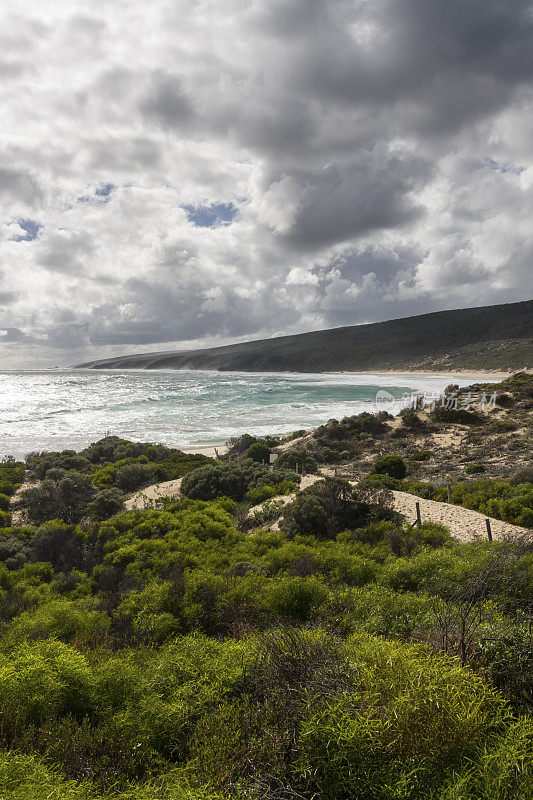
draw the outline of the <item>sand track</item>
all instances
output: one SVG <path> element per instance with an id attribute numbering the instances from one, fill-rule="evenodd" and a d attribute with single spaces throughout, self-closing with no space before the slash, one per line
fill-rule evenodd
<path id="1" fill-rule="evenodd" d="M 151 485 L 135 493 L 129 498 L 124 503 L 126 510 L 142 510 L 156 505 L 158 501 L 164 498 L 175 497 L 179 496 L 181 484 L 183 478 L 179 478 L 173 480 Z"/>
<path id="2" fill-rule="evenodd" d="M 422 522 L 428 521 L 440 523 L 447 526 L 454 538 L 464 542 L 472 541 L 479 538 L 487 538 L 486 515 L 460 506 L 421 498 L 415 495 L 399 491 L 394 491 L 394 509 L 400 513 L 404 514 L 409 521 L 414 521 L 416 517 L 416 502 L 419 502 Z M 503 540 L 509 538 L 514 538 L 523 533 L 527 533 L 527 529 L 489 517 L 494 540 Z"/>
<path id="3" fill-rule="evenodd" d="M 443 524 L 449 528 L 451 533 L 457 540 L 465 542 L 487 538 L 486 523 L 486 515 L 460 506 L 430 500 L 400 491 L 394 491 L 394 509 L 413 522 L 416 518 L 416 502 L 420 502 L 420 508 L 422 521 L 429 521 Z M 156 506 L 158 501 L 164 498 L 179 496 L 182 478 L 152 485 L 132 495 L 125 503 L 126 510 L 143 509 Z M 525 529 L 490 517 L 493 539 L 500 540 L 516 537 L 529 531 Z M 303 478 L 301 488 L 311 485 L 324 476 L 308 475 Z M 285 504 L 292 502 L 296 494 L 277 497 Z M 261 504 L 249 510 L 250 514 L 261 509 Z M 270 527 L 277 527 L 277 523 L 273 523 Z"/>

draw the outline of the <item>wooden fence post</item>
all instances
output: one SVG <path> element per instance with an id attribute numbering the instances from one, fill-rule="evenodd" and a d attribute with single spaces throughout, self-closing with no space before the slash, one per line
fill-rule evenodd
<path id="1" fill-rule="evenodd" d="M 420 528 L 421 526 L 421 517 L 420 508 L 420 504 L 417 500 L 416 504 L 417 522 L 417 527 Z"/>
<path id="2" fill-rule="evenodd" d="M 493 540 L 491 528 L 491 524 L 489 519 L 488 518 L 484 521 L 486 522 L 486 526 L 488 538 L 491 543 Z"/>

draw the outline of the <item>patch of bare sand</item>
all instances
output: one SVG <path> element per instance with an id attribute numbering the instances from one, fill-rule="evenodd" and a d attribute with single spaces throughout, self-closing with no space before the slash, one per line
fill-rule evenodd
<path id="1" fill-rule="evenodd" d="M 467 542 L 487 537 L 486 522 L 487 517 L 481 513 L 455 505 L 429 500 L 407 493 L 399 491 L 394 491 L 394 509 L 407 517 L 408 521 L 414 521 L 416 517 L 416 503 L 419 502 L 422 522 L 428 521 L 440 523 L 448 527 L 453 537 L 460 541 Z M 528 531 L 524 528 L 491 518 L 489 517 L 494 540 L 502 540 L 516 537 Z"/>
<path id="2" fill-rule="evenodd" d="M 147 508 L 154 507 L 164 498 L 179 497 L 182 478 L 173 480 L 151 485 L 137 492 L 125 501 L 124 505 L 127 510 L 142 510 Z"/>
<path id="3" fill-rule="evenodd" d="M 228 449 L 227 445 L 223 444 L 216 444 L 218 445 L 192 446 L 183 446 L 179 448 L 184 452 L 190 454 L 201 454 L 212 458 L 216 458 L 226 453 Z"/>
<path id="4" fill-rule="evenodd" d="M 462 444 L 466 434 L 466 430 L 452 429 L 445 432 L 434 433 L 431 437 L 435 445 L 436 446 L 442 448 L 459 448 Z"/>
<path id="5" fill-rule="evenodd" d="M 27 510 L 19 505 L 23 494 L 28 489 L 36 486 L 37 482 L 24 481 L 21 485 L 11 497 L 11 505 L 13 509 L 11 512 L 12 526 L 22 526 L 30 524 L 27 514 Z"/>
<path id="6" fill-rule="evenodd" d="M 465 378 L 504 380 L 512 375 L 515 371 L 510 371 L 506 372 L 458 370 L 450 371 L 447 369 L 440 369 L 436 367 L 435 369 L 411 369 L 407 368 L 403 370 L 386 369 L 382 369 L 362 371 L 355 371 L 347 370 L 334 372 L 329 374 L 364 375 L 398 375 L 402 376 L 417 375 L 426 375 L 443 377 L 447 376 L 451 379 L 456 378 L 467 379 Z M 527 368 L 519 371 L 528 372 L 532 371 Z"/>
<path id="7" fill-rule="evenodd" d="M 312 432 L 308 432 L 300 437 L 288 440 L 283 442 L 274 449 L 277 451 L 284 452 L 295 447 L 300 447 L 312 439 Z"/>

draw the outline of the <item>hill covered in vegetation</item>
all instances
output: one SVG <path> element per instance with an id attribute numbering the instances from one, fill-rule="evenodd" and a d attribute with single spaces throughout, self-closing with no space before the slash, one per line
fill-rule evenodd
<path id="1" fill-rule="evenodd" d="M 438 371 L 475 370 L 513 371 L 533 367 L 533 300 L 518 303 L 440 312 L 378 323 L 346 327 L 250 342 L 203 350 L 141 354 L 87 362 L 77 366 L 98 369 L 210 369 L 214 370 L 315 372 L 391 370 L 434 370 Z"/>
<path id="2" fill-rule="evenodd" d="M 452 502 L 488 502 L 512 494 L 512 503 L 495 512 L 526 516 L 533 488 L 527 441 L 533 404 L 533 377 L 518 374 L 496 387 L 496 406 L 484 411 L 448 408 L 456 387 L 448 388 L 446 407 L 412 409 L 395 420 L 385 413 L 346 418 L 281 440 L 244 435 L 232 442 L 225 461 L 219 462 L 159 446 L 108 437 L 79 452 L 32 453 L 23 464 L 7 458 L 0 466 L 0 796 L 5 800 L 351 800 L 533 800 L 533 643 L 532 639 L 533 543 L 526 533 L 501 542 L 454 540 L 444 527 L 430 522 L 414 527 L 393 509 L 391 487 L 429 486 L 435 491 L 448 480 L 448 437 L 461 430 L 468 460 L 458 466 Z M 181 494 L 142 510 L 124 510 L 124 497 L 149 481 L 181 477 Z M 475 437 L 482 431 L 493 443 L 498 436 L 498 467 L 492 450 Z M 482 385 L 460 391 L 468 397 L 483 393 Z M 272 468 L 265 463 L 272 449 L 280 455 Z M 333 475 L 331 455 L 337 468 L 356 481 Z M 315 483 L 305 486 L 301 472 L 313 473 Z M 479 486 L 479 466 L 484 468 L 485 496 Z M 421 436 L 433 446 L 420 450 Z"/>

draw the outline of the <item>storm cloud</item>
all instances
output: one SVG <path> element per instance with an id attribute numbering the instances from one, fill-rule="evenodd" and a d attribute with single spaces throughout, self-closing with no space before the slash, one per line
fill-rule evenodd
<path id="1" fill-rule="evenodd" d="M 532 296 L 533 272 L 533 11 L 530 0 L 368 0 L 156 0 L 141 7 L 126 0 L 37 4 L 24 0 L 6 9 L 0 37 L 0 86 L 3 121 L 0 140 L 0 353 L 5 367 L 60 364 L 130 352 L 198 346 L 371 321 L 449 308 L 519 300 Z"/>

